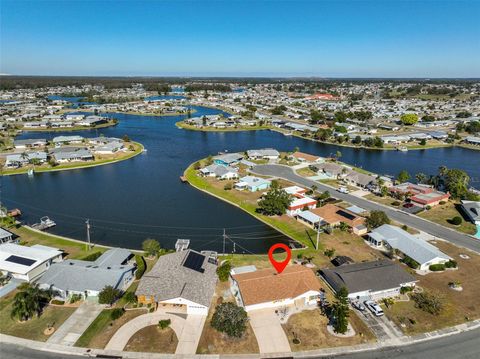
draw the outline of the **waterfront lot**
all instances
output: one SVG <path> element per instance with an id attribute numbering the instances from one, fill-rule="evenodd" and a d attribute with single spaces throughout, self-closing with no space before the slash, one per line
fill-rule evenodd
<path id="1" fill-rule="evenodd" d="M 411 300 L 407 302 L 397 302 L 388 308 L 384 308 L 386 315 L 396 323 L 408 334 L 417 334 L 423 332 L 430 331 L 466 322 L 480 317 L 480 302 L 478 298 L 480 291 L 480 282 L 476 274 L 480 269 L 480 255 L 474 253 L 454 246 L 446 242 L 438 241 L 435 244 L 438 248 L 458 262 L 458 270 L 450 270 L 440 273 L 431 273 L 425 276 L 415 275 L 419 281 L 417 285 L 424 289 L 437 294 L 444 300 L 444 310 L 437 316 L 429 314 L 415 307 L 415 303 Z M 459 281 L 464 290 L 459 292 L 453 290 L 448 287 L 448 283 Z M 462 259 L 459 254 L 467 254 L 471 259 Z"/>
<path id="2" fill-rule="evenodd" d="M 282 325 L 285 332 L 288 338 L 292 351 L 314 350 L 315 349 L 329 347 L 354 345 L 369 342 L 375 339 L 372 333 L 354 312 L 350 311 L 349 321 L 356 333 L 354 336 L 347 338 L 342 338 L 331 335 L 327 330 L 328 318 L 320 313 L 320 309 L 314 309 L 305 311 L 292 315 L 288 320 L 286 324 Z M 295 338 L 300 340 L 299 344 L 293 343 Z"/>
<path id="3" fill-rule="evenodd" d="M 40 341 L 45 341 L 50 337 L 44 334 L 44 332 L 49 325 L 53 325 L 57 330 L 76 309 L 76 307 L 68 307 L 49 305 L 45 308 L 43 312 L 39 317 L 35 317 L 25 322 L 20 322 L 12 318 L 11 314 L 13 299 L 17 291 L 15 291 L 0 299 L 0 332 L 6 334 L 33 340 Z"/>
<path id="4" fill-rule="evenodd" d="M 242 338 L 231 338 L 224 334 L 219 332 L 210 325 L 211 320 L 217 304 L 224 302 L 233 302 L 234 299 L 230 291 L 228 282 L 219 282 L 217 285 L 208 316 L 205 323 L 197 350 L 197 354 L 235 354 L 258 353 L 259 349 L 255 335 L 249 323 L 247 325 L 247 329 Z"/>

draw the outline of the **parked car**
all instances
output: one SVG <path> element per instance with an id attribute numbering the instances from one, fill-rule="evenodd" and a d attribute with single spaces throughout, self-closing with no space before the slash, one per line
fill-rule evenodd
<path id="1" fill-rule="evenodd" d="M 348 189 L 346 189 L 348 188 L 343 186 L 338 188 L 338 192 L 347 194 L 348 193 L 349 193 Z"/>
<path id="2" fill-rule="evenodd" d="M 372 300 L 368 300 L 364 302 L 365 306 L 376 316 L 379 317 L 384 315 L 384 313 L 380 306 L 375 302 Z"/>
<path id="3" fill-rule="evenodd" d="M 411 208 L 415 205 L 412 203 L 407 203 L 402 206 L 405 208 Z"/>
<path id="4" fill-rule="evenodd" d="M 365 311 L 366 309 L 366 307 L 359 301 L 352 301 L 352 303 L 351 303 L 354 308 L 360 311 Z"/>

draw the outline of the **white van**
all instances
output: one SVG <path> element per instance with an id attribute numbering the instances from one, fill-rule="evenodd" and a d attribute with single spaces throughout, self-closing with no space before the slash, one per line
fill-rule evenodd
<path id="1" fill-rule="evenodd" d="M 375 302 L 371 300 L 368 300 L 364 302 L 365 306 L 376 316 L 379 317 L 384 315 L 384 313 L 380 306 Z"/>

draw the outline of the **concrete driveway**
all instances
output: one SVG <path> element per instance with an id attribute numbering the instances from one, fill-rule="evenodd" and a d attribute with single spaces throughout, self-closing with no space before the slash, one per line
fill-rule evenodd
<path id="1" fill-rule="evenodd" d="M 290 346 L 286 335 L 280 323 L 279 317 L 275 313 L 273 309 L 266 309 L 264 310 L 257 310 L 249 312 L 250 323 L 255 334 L 261 354 L 266 353 L 286 353 L 291 352 Z"/>
<path id="2" fill-rule="evenodd" d="M 182 316 L 175 314 L 158 311 L 157 312 L 141 315 L 131 320 L 122 326 L 112 337 L 105 348 L 107 350 L 117 350 L 122 351 L 132 336 L 141 329 L 153 325 L 157 325 L 160 320 L 170 319 L 171 323 L 170 328 L 174 330 L 178 339 L 178 343 L 175 354 L 195 354 L 205 321 L 206 316 L 202 315 L 188 315 L 186 319 Z"/>

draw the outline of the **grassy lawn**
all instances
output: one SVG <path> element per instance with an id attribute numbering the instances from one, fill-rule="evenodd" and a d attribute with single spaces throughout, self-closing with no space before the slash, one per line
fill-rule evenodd
<path id="1" fill-rule="evenodd" d="M 123 351 L 138 352 L 167 353 L 174 354 L 178 343 L 177 336 L 171 328 L 161 329 L 156 325 L 152 325 L 141 329 L 132 336 L 125 347 Z"/>
<path id="2" fill-rule="evenodd" d="M 45 233 L 41 233 L 31 230 L 26 227 L 22 227 L 18 228 L 10 228 L 8 229 L 20 237 L 21 244 L 29 246 L 36 244 L 40 244 L 57 248 L 63 249 L 70 259 L 81 259 L 95 252 L 104 252 L 107 248 L 98 246 L 94 246 L 92 249 L 88 250 L 86 244 L 70 240 L 64 239 Z"/>
<path id="3" fill-rule="evenodd" d="M 148 310 L 144 309 L 130 310 L 125 312 L 123 316 L 116 320 L 111 320 L 111 313 L 112 309 L 105 309 L 96 318 L 82 335 L 74 345 L 78 347 L 86 347 L 103 349 L 118 329 L 126 323 L 139 315 L 146 314 Z"/>
<path id="4" fill-rule="evenodd" d="M 230 302 L 235 301 L 229 290 L 228 282 L 223 283 L 219 282 L 217 285 L 208 316 L 206 320 L 197 350 L 197 354 L 237 354 L 258 353 L 259 351 L 257 341 L 250 324 L 247 325 L 247 329 L 242 338 L 231 338 L 210 326 L 210 322 L 214 313 L 217 303 L 224 302 Z"/>
<path id="5" fill-rule="evenodd" d="M 303 168 L 299 169 L 295 172 L 299 175 L 305 177 L 310 177 L 315 176 L 318 174 L 307 167 L 305 167 Z"/>
<path id="6" fill-rule="evenodd" d="M 76 309 L 75 307 L 70 307 L 48 306 L 46 307 L 40 317 L 36 317 L 23 323 L 18 322 L 16 319 L 12 319 L 10 315 L 12 308 L 14 294 L 18 292 L 15 291 L 0 299 L 0 333 L 43 342 L 47 340 L 48 336 L 43 333 L 46 328 L 52 323 L 57 330 L 61 325 Z"/>
<path id="7" fill-rule="evenodd" d="M 393 203 L 396 202 L 402 202 L 388 196 L 383 197 L 379 196 L 378 196 L 372 193 L 369 194 L 363 197 L 364 198 L 387 206 L 396 208 L 400 208 L 402 206 L 394 206 Z"/>
<path id="8" fill-rule="evenodd" d="M 95 159 L 93 161 L 79 162 L 66 163 L 57 165 L 53 167 L 48 164 L 44 164 L 39 166 L 35 166 L 35 172 L 47 172 L 67 170 L 92 167 L 113 163 L 129 159 L 141 153 L 144 147 L 139 143 L 135 142 L 131 142 L 134 148 L 133 151 L 121 152 L 116 153 L 112 155 L 95 155 Z M 0 175 L 8 175 L 25 174 L 29 169 L 34 167 L 32 165 L 28 165 L 20 168 L 14 169 L 3 169 Z"/>
<path id="9" fill-rule="evenodd" d="M 476 234 L 476 228 L 474 224 L 463 219 L 462 223 L 458 226 L 454 225 L 449 222 L 453 217 L 458 216 L 463 218 L 462 213 L 457 210 L 454 202 L 449 201 L 443 205 L 439 205 L 429 210 L 424 211 L 418 214 L 421 217 L 444 226 L 448 227 L 467 234 Z"/>
<path id="10" fill-rule="evenodd" d="M 340 338 L 329 334 L 326 327 L 328 323 L 327 317 L 321 314 L 320 309 L 314 309 L 295 314 L 289 318 L 287 323 L 282 326 L 288 338 L 292 351 L 314 350 L 319 348 L 355 345 L 365 343 L 374 340 L 374 336 L 361 320 L 352 312 L 350 312 L 350 322 L 356 332 L 355 336 L 348 338 Z M 292 340 L 296 337 L 300 340 L 300 344 L 294 344 Z"/>
<path id="11" fill-rule="evenodd" d="M 402 328 L 406 334 L 417 334 L 463 323 L 468 319 L 469 320 L 480 318 L 480 302 L 477 297 L 480 292 L 480 282 L 476 274 L 480 268 L 480 255 L 457 247 L 444 241 L 438 241 L 434 245 L 458 262 L 458 270 L 451 270 L 440 273 L 431 273 L 425 276 L 415 275 L 419 281 L 417 285 L 434 293 L 438 293 L 443 298 L 444 304 L 444 310 L 437 316 L 429 314 L 415 307 L 414 301 L 404 302 L 397 302 L 389 308 L 384 308 L 386 315 L 401 327 L 402 322 L 406 326 Z M 464 291 L 459 292 L 452 290 L 448 287 L 448 282 L 460 281 Z M 467 254 L 471 259 L 463 259 L 458 255 Z"/>

